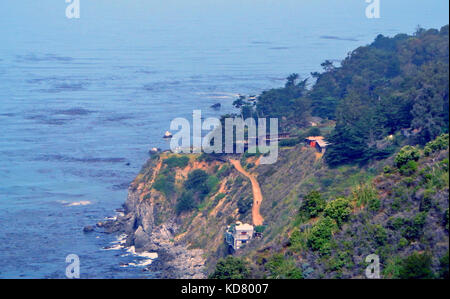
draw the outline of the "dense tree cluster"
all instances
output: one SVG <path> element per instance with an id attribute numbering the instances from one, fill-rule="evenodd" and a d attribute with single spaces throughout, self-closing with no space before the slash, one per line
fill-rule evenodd
<path id="1" fill-rule="evenodd" d="M 240 108 L 242 117 L 278 117 L 283 129 L 305 125 L 309 115 L 336 120 L 336 126 L 329 139 L 331 145 L 325 157 L 330 166 L 349 163 L 363 163 L 372 159 L 382 159 L 392 154 L 395 148 L 379 146 L 378 141 L 403 129 L 407 129 L 414 143 L 424 144 L 442 134 L 448 132 L 449 116 L 449 31 L 448 24 L 439 30 L 433 29 L 427 30 L 419 28 L 414 35 L 400 34 L 391 38 L 379 35 L 372 44 L 358 48 L 348 54 L 338 67 L 328 60 L 322 64 L 324 72 L 310 74 L 317 80 L 312 88 L 308 89 L 308 79 L 301 79 L 298 74 L 293 74 L 288 77 L 284 87 L 265 91 L 254 101 L 242 96 L 235 101 L 235 106 Z"/>
<path id="2" fill-rule="evenodd" d="M 405 128 L 410 128 L 412 138 L 415 143 L 423 144 L 448 131 L 449 116 L 448 45 L 448 25 L 439 30 L 419 30 L 412 36 L 403 34 L 390 38 L 379 35 L 371 46 L 359 48 L 351 53 L 342 63 L 342 67 L 334 69 L 320 76 L 316 85 L 322 91 L 321 98 L 326 98 L 323 90 L 329 85 L 330 96 L 337 98 L 335 114 L 327 116 L 336 118 L 337 125 L 330 139 L 331 145 L 326 156 L 327 162 L 331 165 L 354 162 L 364 162 L 373 158 L 382 158 L 391 153 L 389 149 L 376 147 L 376 141 Z M 313 112 L 323 116 L 327 113 L 320 110 L 321 99 L 313 92 Z"/>

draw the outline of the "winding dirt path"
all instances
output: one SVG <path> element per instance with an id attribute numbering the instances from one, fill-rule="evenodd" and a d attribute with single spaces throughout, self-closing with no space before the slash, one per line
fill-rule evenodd
<path id="1" fill-rule="evenodd" d="M 253 195 L 252 217 L 253 225 L 258 226 L 262 225 L 264 221 L 264 220 L 260 213 L 260 208 L 263 198 L 260 186 L 255 176 L 249 173 L 245 170 L 243 168 L 238 160 L 234 160 L 230 159 L 229 161 L 238 171 L 249 179 L 250 179 L 252 185 Z"/>

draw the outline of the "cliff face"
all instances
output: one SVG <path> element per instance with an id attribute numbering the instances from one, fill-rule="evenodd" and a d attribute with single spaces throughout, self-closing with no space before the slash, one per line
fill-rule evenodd
<path id="1" fill-rule="evenodd" d="M 258 248 L 280 244 L 281 233 L 289 229 L 289 223 L 299 205 L 298 196 L 311 188 L 309 179 L 313 178 L 316 172 L 323 168 L 323 163 L 313 150 L 299 146 L 281 149 L 278 162 L 273 165 L 260 165 L 256 156 L 243 156 L 237 163 L 242 165 L 247 176 L 237 170 L 229 161 L 206 158 L 201 155 L 178 155 L 166 153 L 156 155 L 149 159 L 130 186 L 123 216 L 119 217 L 115 222 L 105 225 L 110 232 L 119 231 L 128 234 L 126 246 L 135 246 L 136 251 L 155 251 L 159 253 L 160 259 L 150 266 L 155 270 L 161 270 L 166 277 L 181 278 L 202 278 L 213 269 L 218 259 L 228 254 L 228 249 L 224 242 L 224 234 L 226 226 L 237 221 L 252 223 L 252 212 L 253 200 L 252 185 L 248 175 L 259 181 L 263 197 L 260 212 L 264 218 L 265 237 L 254 241 L 237 253 L 245 255 Z M 188 176 L 199 169 L 208 174 L 209 190 L 194 208 L 179 212 L 177 206 L 186 191 Z"/>
<path id="2" fill-rule="evenodd" d="M 126 245 L 135 247 L 135 251 L 157 251 L 160 257 L 150 268 L 162 271 L 163 277 L 174 278 L 204 278 L 208 270 L 207 266 L 214 266 L 214 261 L 225 254 L 226 250 L 223 240 L 225 228 L 228 224 L 237 220 L 250 220 L 250 213 L 240 214 L 237 202 L 244 197 L 251 197 L 251 189 L 246 181 L 226 162 L 212 160 L 204 161 L 200 155 L 179 155 L 163 153 L 150 158 L 137 177 L 130 186 L 127 200 L 124 206 L 124 215 L 118 218 L 115 222 L 105 225 L 110 232 L 123 232 L 128 235 Z M 201 171 L 205 175 L 208 191 L 199 197 L 196 192 L 191 200 L 197 201 L 197 206 L 187 210 L 179 211 L 180 199 L 186 192 L 186 183 L 189 175 L 196 171 Z"/>
<path id="3" fill-rule="evenodd" d="M 364 277 L 365 256 L 375 253 L 379 255 L 385 267 L 382 277 L 395 277 L 400 260 L 415 252 L 432 254 L 433 271 L 438 271 L 440 261 L 448 250 L 448 215 L 445 221 L 445 215 L 448 211 L 448 149 L 435 152 L 428 156 L 422 155 L 415 168 L 408 173 L 393 166 L 395 156 L 363 166 L 359 165 L 329 168 L 315 151 L 301 145 L 280 148 L 279 159 L 274 165 L 260 165 L 256 156 L 243 155 L 238 163 L 246 170 L 240 172 L 227 160 L 218 160 L 202 155 L 179 155 L 164 153 L 154 156 L 148 161 L 130 187 L 124 215 L 106 226 L 109 231 L 121 231 L 128 235 L 127 246 L 135 246 L 136 251 L 157 251 L 160 258 L 151 265 L 152 270 L 161 271 L 161 277 L 176 278 L 204 278 L 212 271 L 218 259 L 229 253 L 224 241 L 224 233 L 228 224 L 238 221 L 252 223 L 252 185 L 249 176 L 257 180 L 263 197 L 259 211 L 264 221 L 264 237 L 253 240 L 234 254 L 248 261 L 252 269 L 252 277 L 298 277 L 298 268 L 304 278 Z M 322 244 L 319 249 L 311 245 L 315 232 L 330 212 L 322 211 L 312 219 L 298 217 L 305 198 L 312 191 L 320 192 L 328 208 L 339 199 L 347 205 L 348 214 L 340 220 L 339 227 L 334 224 L 329 238 L 321 240 Z M 285 262 L 275 263 L 280 256 Z"/>

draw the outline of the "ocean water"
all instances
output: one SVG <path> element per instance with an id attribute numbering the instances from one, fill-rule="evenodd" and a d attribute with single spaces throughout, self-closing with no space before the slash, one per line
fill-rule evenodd
<path id="1" fill-rule="evenodd" d="M 193 109 L 201 109 L 205 116 L 215 116 L 232 111 L 232 102 L 236 94 L 256 94 L 265 89 L 281 86 L 286 76 L 295 71 L 306 77 L 311 71 L 320 71 L 320 63 L 327 59 L 337 62 L 358 46 L 370 43 L 377 34 L 413 33 L 417 25 L 439 28 L 448 22 L 448 2 L 441 0 L 381 0 L 381 19 L 366 19 L 364 0 L 129 0 L 81 0 L 81 18 L 68 20 L 65 15 L 66 4 L 64 0 L 3 0 L 0 4 L 0 278 L 64 278 L 68 253 L 80 256 L 81 278 L 152 278 L 155 273 L 143 272 L 140 266 L 120 267 L 124 263 L 138 264 L 146 261 L 124 250 L 102 250 L 115 242 L 117 236 L 98 233 L 84 234 L 82 228 L 112 215 L 126 199 L 127 187 L 147 158 L 150 147 L 168 148 L 168 144 L 161 138 L 174 117 L 191 117 Z M 219 102 L 223 105 L 220 111 L 211 110 L 209 106 Z"/>

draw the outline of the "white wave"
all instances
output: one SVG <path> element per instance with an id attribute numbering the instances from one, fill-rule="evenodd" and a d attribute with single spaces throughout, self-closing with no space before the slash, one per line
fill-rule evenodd
<path id="1" fill-rule="evenodd" d="M 74 206 L 84 206 L 92 204 L 90 201 L 77 201 L 79 202 L 64 203 L 65 205 L 69 207 Z"/>
<path id="2" fill-rule="evenodd" d="M 125 247 L 124 245 L 126 242 L 127 235 L 126 234 L 122 234 L 118 236 L 116 240 L 111 242 L 111 244 L 115 244 L 114 245 L 103 248 L 105 250 L 117 250 L 124 249 Z"/>
<path id="3" fill-rule="evenodd" d="M 122 267 L 128 266 L 141 267 L 147 266 L 151 264 L 157 257 L 158 259 L 158 254 L 155 252 L 136 252 L 135 250 L 135 246 L 132 246 L 127 249 L 127 253 L 128 252 L 133 255 L 145 259 L 138 261 L 129 263 L 126 265 L 122 265 Z"/>
<path id="4" fill-rule="evenodd" d="M 115 244 L 117 245 L 109 246 L 102 249 L 106 250 L 119 250 L 124 248 L 124 246 L 120 244 Z"/>
<path id="5" fill-rule="evenodd" d="M 153 259 L 146 259 L 148 260 L 144 260 L 137 263 L 130 263 L 127 265 L 137 267 L 142 267 L 150 265 L 153 261 Z"/>

